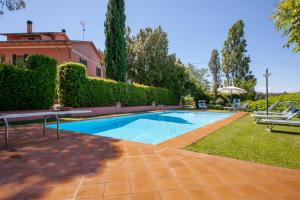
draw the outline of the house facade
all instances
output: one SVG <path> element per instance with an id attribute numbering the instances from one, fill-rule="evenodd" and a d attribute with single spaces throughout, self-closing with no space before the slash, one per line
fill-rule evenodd
<path id="1" fill-rule="evenodd" d="M 42 54 L 47 55 L 56 59 L 59 64 L 70 61 L 82 63 L 86 66 L 88 76 L 100 77 L 104 77 L 104 67 L 101 65 L 102 61 L 102 57 L 93 42 L 89 41 L 77 40 L 70 40 L 66 33 L 64 29 L 60 32 L 32 32 L 32 22 L 27 20 L 27 32 L 23 33 L 0 33 L 0 35 L 6 36 L 6 41 L 0 41 L 0 62 L 8 64 L 18 64 L 24 62 L 25 58 L 29 55 L 34 54 Z"/>

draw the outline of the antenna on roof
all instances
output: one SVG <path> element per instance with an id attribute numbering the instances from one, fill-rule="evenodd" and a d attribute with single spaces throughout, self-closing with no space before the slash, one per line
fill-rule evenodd
<path id="1" fill-rule="evenodd" d="M 83 39 L 84 41 L 85 31 L 85 21 L 80 21 L 80 25 L 82 28 L 83 35 Z"/>

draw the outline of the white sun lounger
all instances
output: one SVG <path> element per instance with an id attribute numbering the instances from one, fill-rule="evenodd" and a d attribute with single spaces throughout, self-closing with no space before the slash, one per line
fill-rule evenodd
<path id="1" fill-rule="evenodd" d="M 289 103 L 289 104 L 286 109 L 280 112 L 274 112 L 270 111 L 273 110 L 278 104 L 279 106 L 279 100 L 277 104 L 276 105 L 276 101 L 274 104 L 269 107 L 268 112 L 269 115 L 284 115 L 288 113 L 290 111 L 295 108 L 295 103 L 293 102 L 282 102 L 285 103 Z M 268 113 L 265 111 L 256 111 L 258 112 L 254 112 L 254 114 L 264 115 Z"/>
<path id="2" fill-rule="evenodd" d="M 59 137 L 59 116 L 63 115 L 76 114 L 90 113 L 92 111 L 88 110 L 80 110 L 76 111 L 64 111 L 44 112 L 29 113 L 11 114 L 6 114 L 0 115 L 0 121 L 3 121 L 5 125 L 5 134 L 4 139 L 5 141 L 4 148 L 6 148 L 8 147 L 9 127 L 12 127 L 12 125 L 10 125 L 8 121 L 9 119 L 22 118 L 27 118 L 40 116 L 44 117 L 43 128 L 43 136 L 45 136 L 46 132 L 46 128 L 47 118 L 51 117 L 55 117 L 56 118 L 57 130 L 57 140 Z M 34 139 L 32 137 L 15 128 L 17 131 L 32 139 Z"/>
<path id="3" fill-rule="evenodd" d="M 293 109 L 287 113 L 283 115 L 265 115 L 253 114 L 252 117 L 254 117 L 256 122 L 258 122 L 262 120 L 263 119 L 271 119 L 275 120 L 276 119 L 283 120 L 287 120 L 297 115 L 299 111 L 299 109 Z"/>
<path id="4" fill-rule="evenodd" d="M 291 126 L 300 126 L 300 121 L 294 120 L 276 120 L 268 119 L 264 119 L 261 121 L 268 124 L 267 129 L 268 131 L 272 131 L 273 127 L 276 125 Z"/>
<path id="5" fill-rule="evenodd" d="M 268 114 L 269 113 L 275 113 L 271 111 L 280 103 L 280 101 L 276 101 L 276 102 L 272 104 L 272 105 L 268 107 Z M 253 113 L 257 114 L 266 114 L 267 112 L 265 111 L 257 111 Z"/>

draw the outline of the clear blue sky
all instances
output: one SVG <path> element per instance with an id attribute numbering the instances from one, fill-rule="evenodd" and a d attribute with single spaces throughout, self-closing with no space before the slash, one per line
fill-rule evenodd
<path id="1" fill-rule="evenodd" d="M 256 87 L 257 91 L 264 91 L 265 82 L 262 75 L 264 70 L 268 66 L 272 74 L 270 81 L 270 90 L 274 92 L 291 91 L 300 91 L 300 53 L 296 54 L 290 50 L 281 48 L 285 40 L 281 37 L 281 33 L 275 31 L 273 24 L 270 19 L 276 3 L 280 0 L 183 0 L 126 0 L 126 24 L 131 27 L 133 34 L 137 33 L 140 28 L 162 26 L 164 30 L 168 33 L 170 52 L 176 54 L 184 63 L 192 63 L 199 67 L 206 67 L 213 47 L 220 50 L 227 35 L 227 31 L 233 23 L 239 19 L 243 19 L 245 23 L 245 30 L 248 47 L 248 52 L 251 58 L 251 69 L 258 79 L 258 83 Z M 0 32 L 22 32 L 26 30 L 26 20 L 33 20 L 33 31 L 59 31 L 64 27 L 71 39 L 82 39 L 82 35 L 79 21 L 83 19 L 86 23 L 86 39 L 94 41 L 97 47 L 103 50 L 104 46 L 104 23 L 107 4 L 107 0 L 88 0 L 84 1 L 64 0 L 39 1 L 35 0 L 26 0 L 28 6 L 25 10 L 14 12 L 6 12 L 4 16 L 0 18 Z"/>

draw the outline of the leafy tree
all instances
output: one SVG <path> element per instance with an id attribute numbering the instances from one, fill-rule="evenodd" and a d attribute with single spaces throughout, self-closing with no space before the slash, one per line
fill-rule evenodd
<path id="1" fill-rule="evenodd" d="M 216 99 L 217 95 L 217 88 L 220 87 L 221 83 L 221 73 L 220 60 L 218 51 L 215 49 L 213 49 L 211 53 L 211 57 L 208 65 L 211 73 L 212 75 L 212 79 L 213 81 L 212 86 L 212 90 L 214 99 Z"/>
<path id="2" fill-rule="evenodd" d="M 126 62 L 126 52 L 125 29 L 125 5 L 124 0 L 109 0 L 107 9 L 105 25 L 105 30 L 106 42 L 105 40 L 106 52 L 105 59 L 106 73 L 107 77 L 117 81 L 125 82 Z"/>
<path id="3" fill-rule="evenodd" d="M 177 95 L 181 97 L 189 94 L 189 90 L 186 88 L 187 86 L 186 84 L 190 79 L 188 71 L 184 64 L 178 59 L 176 57 L 174 54 L 168 56 L 169 61 L 166 63 L 168 63 L 163 69 L 165 70 L 163 71 L 164 77 L 161 86 L 169 89 L 174 91 Z"/>
<path id="4" fill-rule="evenodd" d="M 193 64 L 188 64 L 187 67 L 189 73 L 190 79 L 195 80 L 197 84 L 201 86 L 203 89 L 208 90 L 210 89 L 210 84 L 207 78 L 209 76 L 208 71 L 208 69 L 204 68 L 197 69 Z"/>
<path id="5" fill-rule="evenodd" d="M 223 49 L 222 50 L 222 56 L 221 68 L 224 73 L 227 80 L 225 82 L 226 85 L 234 84 L 235 86 L 243 88 L 248 91 L 248 95 L 253 96 L 254 88 L 256 84 L 256 79 L 252 73 L 249 68 L 250 58 L 247 54 L 246 46 L 247 48 L 246 40 L 244 36 L 244 24 L 242 20 L 238 20 L 229 30 L 227 39 L 225 40 Z"/>
<path id="6" fill-rule="evenodd" d="M 132 37 L 127 34 L 127 52 L 128 56 L 127 59 L 127 63 L 128 67 L 127 72 L 128 79 L 134 82 L 148 85 L 157 86 L 162 86 L 162 82 L 164 77 L 164 68 L 170 64 L 169 62 L 172 62 L 168 56 L 168 44 L 167 33 L 163 31 L 160 26 L 155 29 L 149 28 L 141 29 L 137 35 Z M 128 31 L 130 35 L 130 28 Z"/>
<path id="7" fill-rule="evenodd" d="M 194 100 L 200 98 L 204 93 L 202 88 L 209 88 L 209 83 L 205 78 L 207 75 L 207 70 L 203 69 L 197 69 L 191 65 L 186 66 L 177 58 L 175 54 L 169 54 L 168 49 L 168 42 L 167 33 L 163 31 L 160 26 L 155 29 L 149 28 L 141 29 L 136 36 L 130 36 L 131 32 L 129 26 L 126 30 L 127 54 L 127 78 L 133 82 L 148 85 L 166 88 L 174 91 L 177 96 L 182 97 L 190 94 L 194 99 Z"/>
<path id="8" fill-rule="evenodd" d="M 300 1 L 298 0 L 282 0 L 278 5 L 276 10 L 273 14 L 273 19 L 275 23 L 275 26 L 277 30 L 283 30 L 283 36 L 286 36 L 288 39 L 285 45 L 283 46 L 288 48 L 292 45 L 296 45 L 293 49 L 294 52 L 299 52 L 300 50 Z"/>
<path id="9" fill-rule="evenodd" d="M 13 11 L 25 8 L 26 6 L 26 4 L 24 0 L 0 0 L 0 16 L 4 14 L 4 11 L 3 11 L 5 7 L 10 11 Z"/>

